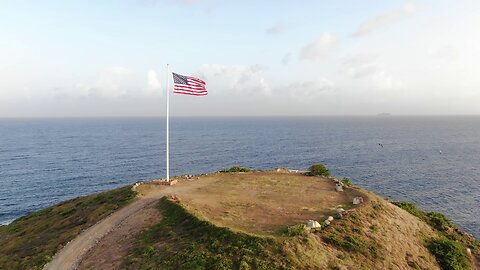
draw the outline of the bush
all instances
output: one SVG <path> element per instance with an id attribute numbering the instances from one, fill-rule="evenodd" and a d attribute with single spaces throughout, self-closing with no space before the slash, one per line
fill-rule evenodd
<path id="1" fill-rule="evenodd" d="M 444 231 L 448 229 L 449 227 L 453 228 L 455 227 L 451 221 L 444 215 L 440 213 L 434 212 L 430 212 L 426 214 L 427 219 L 427 223 L 436 229 L 440 231 Z"/>
<path id="2" fill-rule="evenodd" d="M 417 209 L 416 205 L 414 203 L 402 201 L 397 201 L 399 202 L 391 202 L 395 205 L 405 210 L 411 214 L 422 219 L 423 219 L 423 217 L 424 213 Z"/>
<path id="3" fill-rule="evenodd" d="M 234 166 L 229 169 L 221 170 L 220 173 L 226 173 L 243 172 L 248 172 L 252 171 L 248 168 L 246 168 L 238 166 Z"/>
<path id="4" fill-rule="evenodd" d="M 298 224 L 291 226 L 287 229 L 286 234 L 288 236 L 295 236 L 302 235 L 306 234 L 306 225 L 304 224 Z"/>
<path id="5" fill-rule="evenodd" d="M 445 232 L 450 228 L 456 228 L 454 224 L 444 215 L 440 213 L 434 212 L 430 212 L 426 213 L 418 209 L 415 204 L 408 202 L 399 201 L 401 202 L 393 202 L 393 204 L 405 210 L 411 214 L 419 218 L 424 221 L 436 230 Z"/>
<path id="6" fill-rule="evenodd" d="M 330 172 L 329 170 L 324 164 L 320 163 L 319 164 L 315 164 L 311 166 L 310 165 L 309 172 L 305 173 L 305 175 L 310 176 L 323 176 L 327 177 L 330 176 Z"/>
<path id="7" fill-rule="evenodd" d="M 436 257 L 437 261 L 443 270 L 453 270 L 470 269 L 469 261 L 463 251 L 463 247 L 458 243 L 447 238 L 442 238 L 440 239 L 433 239 L 428 242 L 426 246 L 432 254 Z"/>
<path id="8" fill-rule="evenodd" d="M 352 183 L 350 179 L 346 177 L 341 180 L 341 181 L 345 186 L 350 187 L 352 186 Z"/>

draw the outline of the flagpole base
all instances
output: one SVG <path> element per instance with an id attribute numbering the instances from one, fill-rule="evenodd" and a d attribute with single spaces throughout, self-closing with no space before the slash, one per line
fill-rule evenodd
<path id="1" fill-rule="evenodd" d="M 165 180 L 161 179 L 163 180 L 154 180 L 153 182 L 158 185 L 172 186 L 177 184 L 178 182 L 178 180 L 168 180 L 170 181 Z"/>

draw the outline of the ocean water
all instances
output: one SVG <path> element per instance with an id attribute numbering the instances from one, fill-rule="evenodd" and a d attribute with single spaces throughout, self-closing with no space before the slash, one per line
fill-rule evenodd
<path id="1" fill-rule="evenodd" d="M 279 166 L 303 169 L 314 163 L 321 162 L 326 164 L 335 176 L 351 178 L 354 183 L 393 200 L 405 200 L 417 203 L 423 210 L 443 212 L 463 229 L 480 238 L 480 117 L 391 117 L 303 117 L 282 118 L 171 118 L 171 175 L 213 172 L 236 165 L 260 169 L 272 169 Z M 163 177 L 165 173 L 164 119 L 156 118 L 101 119 L 0 119 L 0 223 L 4 224 L 30 212 L 44 208 L 64 200 L 133 183 L 137 181 Z"/>

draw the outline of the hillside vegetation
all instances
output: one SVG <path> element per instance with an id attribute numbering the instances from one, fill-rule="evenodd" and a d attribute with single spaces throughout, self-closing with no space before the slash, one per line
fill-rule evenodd
<path id="1" fill-rule="evenodd" d="M 41 269 L 46 263 L 50 261 L 56 252 L 69 241 L 76 237 L 80 232 L 96 223 L 121 207 L 129 203 L 136 195 L 129 186 L 114 190 L 91 195 L 70 200 L 20 218 L 14 221 L 10 225 L 0 227 L 0 269 Z"/>

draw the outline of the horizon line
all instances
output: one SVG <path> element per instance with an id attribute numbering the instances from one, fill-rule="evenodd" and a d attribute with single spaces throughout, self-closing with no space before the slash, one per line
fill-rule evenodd
<path id="1" fill-rule="evenodd" d="M 386 115 L 379 113 L 381 114 L 349 114 L 327 115 L 199 115 L 190 115 L 170 116 L 170 118 L 304 118 L 327 117 L 376 117 L 380 118 L 399 117 L 476 117 L 480 116 L 480 114 L 390 114 Z M 165 115 L 153 116 L 137 116 L 131 115 L 133 116 L 20 116 L 4 117 L 0 116 L 0 120 L 17 119 L 110 119 L 133 118 L 165 118 Z"/>

